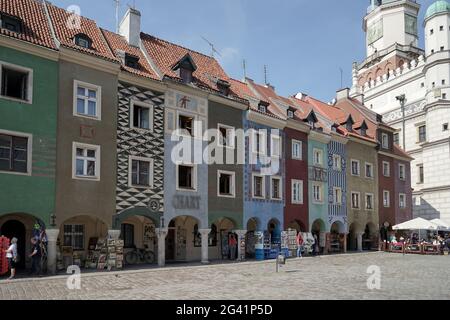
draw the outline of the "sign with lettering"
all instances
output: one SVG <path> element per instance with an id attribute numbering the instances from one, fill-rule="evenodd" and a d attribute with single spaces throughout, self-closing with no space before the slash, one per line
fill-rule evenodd
<path id="1" fill-rule="evenodd" d="M 182 210 L 199 210 L 200 208 L 200 203 L 201 197 L 199 196 L 193 196 L 177 195 L 173 197 L 172 204 L 175 209 Z"/>

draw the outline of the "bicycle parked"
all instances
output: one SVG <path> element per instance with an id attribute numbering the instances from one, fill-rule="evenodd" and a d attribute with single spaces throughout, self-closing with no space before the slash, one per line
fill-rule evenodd
<path id="1" fill-rule="evenodd" d="M 130 265 L 134 265 L 140 263 L 153 264 L 155 261 L 155 256 L 153 251 L 149 249 L 147 245 L 146 244 L 144 249 L 140 249 L 135 246 L 134 246 L 133 250 L 128 252 L 125 256 L 125 260 L 126 264 Z"/>

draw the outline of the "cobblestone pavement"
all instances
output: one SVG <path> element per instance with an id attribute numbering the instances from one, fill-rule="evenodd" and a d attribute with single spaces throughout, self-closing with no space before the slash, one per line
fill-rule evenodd
<path id="1" fill-rule="evenodd" d="M 290 299 L 450 299 L 450 256 L 423 256 L 381 253 L 363 253 L 288 260 L 287 265 L 282 267 L 279 273 L 275 273 L 275 262 L 253 262 L 234 264 L 176 267 L 135 271 L 127 271 L 112 273 L 94 273 L 81 275 L 81 290 L 68 290 L 66 284 L 67 276 L 60 276 L 36 279 L 0 280 L 0 299 L 124 299 L 128 300 L 141 299 L 204 299 L 208 300 L 265 299 L 283 300 Z M 379 266 L 381 271 L 381 290 L 371 290 L 367 289 L 368 269 L 371 265 Z"/>

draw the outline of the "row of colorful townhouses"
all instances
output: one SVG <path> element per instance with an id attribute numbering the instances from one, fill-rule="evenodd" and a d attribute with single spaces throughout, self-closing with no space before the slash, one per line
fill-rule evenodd
<path id="1" fill-rule="evenodd" d="M 380 116 L 363 106 L 363 97 L 349 98 L 349 89 L 338 91 L 335 103 L 327 104 L 301 93 L 290 97 L 280 97 L 271 85 L 260 85 L 248 78 L 241 81 L 230 78 L 214 58 L 141 32 L 141 15 L 136 9 L 128 9 L 116 33 L 99 28 L 95 21 L 74 14 L 42 0 L 0 0 L 0 6 L 0 231 L 2 235 L 18 237 L 21 257 L 31 248 L 28 240 L 38 228 L 45 228 L 48 239 L 48 268 L 55 272 L 57 247 L 69 246 L 81 255 L 86 254 L 91 239 L 110 237 L 123 239 L 126 247 L 150 248 L 155 251 L 159 266 L 171 261 L 207 261 L 228 258 L 226 249 L 230 233 L 239 238 L 237 257 L 255 257 L 255 234 L 265 232 L 264 241 L 279 245 L 281 230 L 293 229 L 318 235 L 324 253 L 331 252 L 333 241 L 340 241 L 340 251 L 376 249 L 389 227 L 411 218 L 410 158 L 393 144 L 394 129 L 384 124 Z M 203 134 L 207 127 L 218 135 Z"/>

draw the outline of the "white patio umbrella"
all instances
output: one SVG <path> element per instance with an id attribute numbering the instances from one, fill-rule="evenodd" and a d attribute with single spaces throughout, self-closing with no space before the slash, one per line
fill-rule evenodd
<path id="1" fill-rule="evenodd" d="M 450 225 L 440 219 L 435 219 L 430 221 L 434 223 L 437 225 L 438 225 L 438 230 L 443 231 L 445 231 L 450 230 Z"/>
<path id="2" fill-rule="evenodd" d="M 422 218 L 417 218 L 412 220 L 396 225 L 391 228 L 394 230 L 419 230 L 419 242 L 421 239 L 421 230 L 433 230 L 435 231 L 439 229 L 438 225 L 430 221 L 426 220 Z"/>

